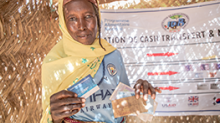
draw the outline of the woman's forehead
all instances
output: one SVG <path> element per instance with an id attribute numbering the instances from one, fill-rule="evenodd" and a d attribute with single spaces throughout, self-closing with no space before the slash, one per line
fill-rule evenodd
<path id="1" fill-rule="evenodd" d="M 63 0 L 63 7 L 65 5 L 71 1 L 74 1 L 72 0 Z M 88 1 L 94 3 L 97 7 L 97 1 L 95 0 L 88 0 Z"/>
<path id="2" fill-rule="evenodd" d="M 72 1 L 68 2 L 69 3 L 65 5 L 64 9 L 64 13 L 67 14 L 80 13 L 78 12 L 83 13 L 89 13 L 87 12 L 92 13 L 94 12 L 94 8 L 93 8 L 91 3 L 89 2 L 87 1 L 89 0 L 70 0 Z"/>

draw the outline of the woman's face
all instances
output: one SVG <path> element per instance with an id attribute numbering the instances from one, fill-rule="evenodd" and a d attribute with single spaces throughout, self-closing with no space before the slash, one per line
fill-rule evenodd
<path id="1" fill-rule="evenodd" d="M 95 11 L 91 3 L 86 0 L 73 0 L 65 5 L 64 6 L 64 10 L 65 22 L 69 33 L 73 39 L 83 44 L 87 45 L 91 45 L 94 41 L 96 37 L 97 29 L 97 19 L 95 13 Z"/>

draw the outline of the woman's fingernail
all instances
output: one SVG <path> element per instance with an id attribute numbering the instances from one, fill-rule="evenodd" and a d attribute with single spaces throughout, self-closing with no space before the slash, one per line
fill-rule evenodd
<path id="1" fill-rule="evenodd" d="M 152 97 L 154 100 L 156 96 L 154 93 Z"/>
<path id="2" fill-rule="evenodd" d="M 148 95 L 144 95 L 144 100 L 147 101 Z"/>
<path id="3" fill-rule="evenodd" d="M 82 102 L 86 102 L 85 98 L 82 98 Z"/>
<path id="4" fill-rule="evenodd" d="M 83 103 L 82 106 L 83 108 L 85 105 L 85 103 Z"/>

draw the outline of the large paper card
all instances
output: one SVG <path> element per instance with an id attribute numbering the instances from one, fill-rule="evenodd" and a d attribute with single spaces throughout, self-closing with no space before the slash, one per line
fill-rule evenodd
<path id="1" fill-rule="evenodd" d="M 143 97 L 142 92 L 139 99 L 134 98 L 135 93 L 134 89 L 122 83 L 118 83 L 120 84 L 118 85 L 109 99 L 112 101 L 112 106 L 114 111 L 114 115 L 115 117 L 128 116 L 135 116 L 139 118 L 144 122 L 149 121 L 151 122 L 157 106 L 157 102 L 152 99 L 150 95 L 148 95 L 148 100 L 143 102 L 144 103 L 140 102 L 143 101 Z M 128 103 L 129 102 L 131 103 Z"/>
<path id="2" fill-rule="evenodd" d="M 90 75 L 86 76 L 86 77 L 82 79 L 78 82 L 67 89 L 69 91 L 71 91 L 78 94 L 78 97 L 82 97 L 86 98 L 93 94 L 94 93 L 99 90 L 99 88 L 97 84 L 95 84 L 91 76 L 92 75 Z"/>
<path id="3" fill-rule="evenodd" d="M 136 99 L 136 97 L 134 96 L 129 96 L 131 97 L 127 97 L 115 100 L 112 101 L 112 105 L 114 114 L 115 119 L 116 118 L 129 115 L 131 114 L 135 114 L 137 115 L 144 112 L 148 112 L 148 109 L 146 107 L 146 101 L 143 100 L 143 98 Z"/>

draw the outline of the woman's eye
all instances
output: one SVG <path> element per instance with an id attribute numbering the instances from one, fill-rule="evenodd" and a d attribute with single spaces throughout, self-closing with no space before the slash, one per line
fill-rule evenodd
<path id="1" fill-rule="evenodd" d="M 84 18 L 88 19 L 92 17 L 91 15 L 88 15 Z"/>
<path id="2" fill-rule="evenodd" d="M 71 21 L 75 21 L 78 20 L 74 17 L 71 17 L 70 20 Z"/>

